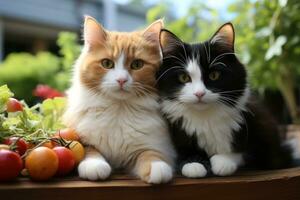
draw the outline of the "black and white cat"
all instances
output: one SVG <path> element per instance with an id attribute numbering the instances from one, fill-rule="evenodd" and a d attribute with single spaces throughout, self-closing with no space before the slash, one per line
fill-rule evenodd
<path id="1" fill-rule="evenodd" d="M 261 169 L 272 169 L 290 166 L 292 161 L 290 150 L 282 145 L 282 141 L 275 124 L 272 119 L 264 112 L 262 108 L 258 108 L 253 99 L 250 100 L 250 93 L 247 81 L 247 72 L 234 53 L 234 29 L 232 23 L 226 23 L 207 41 L 203 43 L 189 44 L 183 42 L 168 30 L 162 30 L 160 38 L 163 54 L 163 63 L 157 75 L 157 85 L 161 98 L 162 111 L 169 123 L 170 131 L 179 156 L 178 157 L 181 173 L 186 176 L 195 178 L 206 176 L 211 171 L 214 175 L 225 176 L 233 174 L 240 166 L 244 165 Z"/>

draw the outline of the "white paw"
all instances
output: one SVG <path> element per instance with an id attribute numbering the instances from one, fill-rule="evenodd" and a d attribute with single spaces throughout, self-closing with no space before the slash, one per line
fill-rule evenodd
<path id="1" fill-rule="evenodd" d="M 194 162 L 190 162 L 192 163 L 187 163 L 183 166 L 181 171 L 184 176 L 191 178 L 196 178 L 205 177 L 207 173 L 207 171 L 204 166 L 200 163 Z"/>
<path id="2" fill-rule="evenodd" d="M 108 178 L 111 173 L 111 168 L 109 164 L 104 160 L 100 158 L 88 158 L 86 159 L 85 159 L 79 164 L 78 169 L 79 176 L 84 179 L 93 180 L 91 181 L 102 180 Z"/>
<path id="3" fill-rule="evenodd" d="M 147 181 L 148 183 L 157 184 L 169 182 L 172 178 L 173 176 L 173 172 L 171 166 L 169 166 L 166 162 L 160 161 L 155 161 L 151 163 L 151 170 L 148 181 Z"/>
<path id="4" fill-rule="evenodd" d="M 238 165 L 234 160 L 230 159 L 224 155 L 215 155 L 210 158 L 210 159 L 212 171 L 215 175 L 222 176 L 228 176 L 233 174 L 237 170 L 238 166 Z"/>

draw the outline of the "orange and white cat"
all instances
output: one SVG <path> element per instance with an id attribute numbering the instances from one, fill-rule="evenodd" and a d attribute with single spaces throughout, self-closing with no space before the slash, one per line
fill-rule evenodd
<path id="1" fill-rule="evenodd" d="M 160 31 L 164 23 L 160 20 L 153 23 L 145 30 L 128 33 L 124 32 L 111 32 L 106 30 L 94 19 L 86 16 L 84 26 L 84 47 L 74 67 L 74 73 L 71 87 L 68 92 L 68 107 L 64 117 L 66 125 L 76 130 L 82 142 L 87 145 L 85 158 L 78 166 L 79 176 L 84 179 L 93 180 L 105 179 L 109 177 L 113 168 L 124 168 L 149 183 L 157 184 L 171 181 L 173 174 L 173 162 L 175 155 L 169 136 L 167 126 L 159 111 L 158 96 L 155 87 L 155 75 L 161 63 L 162 56 L 159 41 Z"/>

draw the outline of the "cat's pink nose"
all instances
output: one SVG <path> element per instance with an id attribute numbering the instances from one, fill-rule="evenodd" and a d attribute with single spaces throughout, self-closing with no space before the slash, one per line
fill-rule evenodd
<path id="1" fill-rule="evenodd" d="M 199 98 L 197 99 L 201 99 L 205 94 L 205 91 L 198 91 L 193 94 Z"/>
<path id="2" fill-rule="evenodd" d="M 119 82 L 120 87 L 124 87 L 122 86 L 129 80 L 125 78 L 120 78 L 118 79 L 117 80 L 118 84 Z"/>

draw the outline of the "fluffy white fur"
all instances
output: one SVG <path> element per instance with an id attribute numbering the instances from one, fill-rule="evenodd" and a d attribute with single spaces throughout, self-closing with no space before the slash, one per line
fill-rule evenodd
<path id="1" fill-rule="evenodd" d="M 207 173 L 207 171 L 205 167 L 200 163 L 194 162 L 190 162 L 192 163 L 187 163 L 183 166 L 181 171 L 184 176 L 191 178 L 198 178 L 205 177 Z"/>
<path id="2" fill-rule="evenodd" d="M 138 98 L 130 93 L 131 81 L 127 82 L 124 88 L 124 98 L 117 98 L 117 88 L 118 84 L 116 80 L 122 76 L 126 76 L 130 80 L 128 72 L 118 62 L 115 69 L 110 70 L 104 77 L 103 83 L 99 83 L 99 88 L 106 92 L 104 94 L 96 93 L 88 89 L 80 83 L 79 72 L 79 67 L 85 54 L 85 49 L 76 63 L 72 87 L 68 91 L 69 104 L 65 116 L 74 120 L 75 128 L 84 144 L 90 145 L 96 148 L 103 156 L 93 154 L 91 155 L 87 154 L 86 158 L 81 162 L 78 168 L 80 177 L 91 180 L 106 179 L 111 172 L 110 164 L 114 168 L 128 167 L 129 161 L 141 152 L 145 150 L 152 150 L 160 152 L 167 160 L 172 161 L 175 157 L 175 153 L 171 144 L 166 124 L 159 112 L 159 105 L 157 101 L 158 96 L 150 95 Z M 148 183 L 159 183 L 169 181 L 172 177 L 172 167 L 165 162 L 161 161 L 152 163 L 151 174 Z M 134 175 L 137 172 L 133 171 Z M 122 55 L 120 59 L 122 62 Z"/>
<path id="3" fill-rule="evenodd" d="M 182 117 L 183 119 L 183 127 L 188 134 L 191 135 L 195 134 L 197 137 L 199 146 L 205 150 L 208 154 L 210 156 L 221 154 L 231 154 L 232 152 L 231 145 L 233 138 L 232 132 L 240 129 L 240 123 L 244 120 L 241 111 L 245 110 L 245 105 L 248 99 L 249 91 L 247 88 L 244 94 L 239 100 L 235 108 L 224 105 L 218 102 L 219 95 L 214 93 L 207 89 L 202 81 L 200 68 L 195 60 L 190 60 L 188 63 L 187 70 L 192 80 L 183 87 L 179 94 L 178 101 L 163 100 L 162 105 L 162 110 L 168 117 L 171 122 L 174 122 Z M 233 173 L 237 169 L 228 165 L 231 165 L 233 161 L 239 166 L 242 162 L 237 159 L 226 159 L 222 156 L 217 156 L 212 159 L 215 170 L 212 171 L 218 175 L 228 175 Z M 200 102 L 198 98 L 193 94 L 197 92 L 203 92 L 205 93 Z M 219 168 L 224 169 L 225 170 L 219 170 Z"/>

